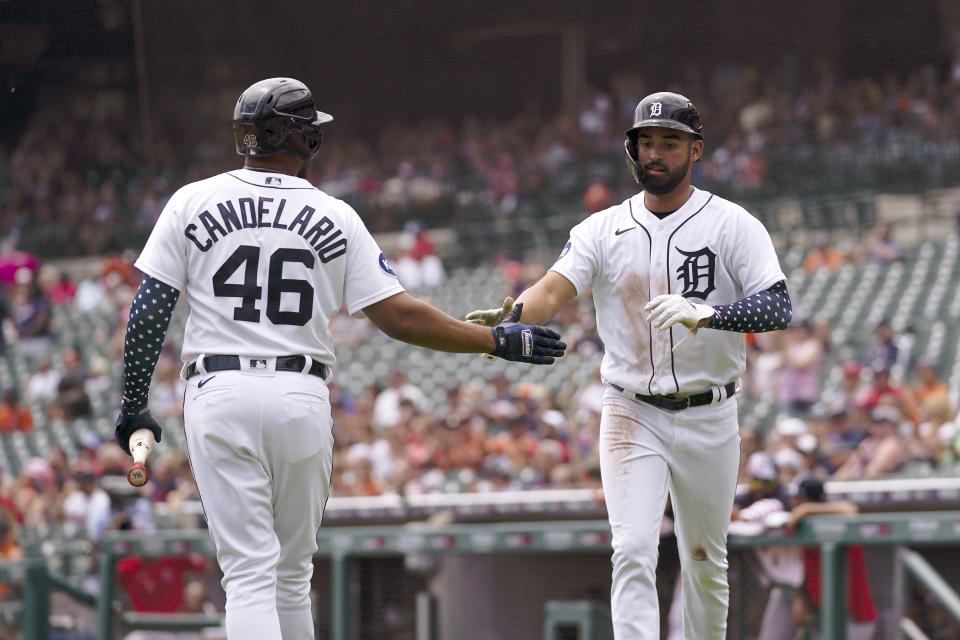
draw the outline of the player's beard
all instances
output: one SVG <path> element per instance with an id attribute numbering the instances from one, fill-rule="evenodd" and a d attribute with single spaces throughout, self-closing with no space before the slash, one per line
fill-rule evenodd
<path id="1" fill-rule="evenodd" d="M 645 191 L 655 195 L 664 195 L 670 193 L 679 185 L 683 182 L 689 170 L 692 163 L 692 151 L 688 153 L 688 159 L 684 165 L 672 171 L 664 164 L 658 165 L 665 169 L 664 175 L 654 175 L 647 170 L 641 183 Z"/>

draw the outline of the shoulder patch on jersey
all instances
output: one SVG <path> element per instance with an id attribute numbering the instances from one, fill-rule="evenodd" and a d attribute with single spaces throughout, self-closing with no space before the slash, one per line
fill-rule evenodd
<path id="1" fill-rule="evenodd" d="M 398 277 L 396 272 L 393 269 L 383 252 L 381 252 L 379 258 L 379 265 L 382 270 L 386 273 L 394 277 Z"/>
<path id="2" fill-rule="evenodd" d="M 568 241 L 565 245 L 558 257 L 558 260 L 562 258 L 569 253 L 570 250 L 572 246 L 572 241 Z"/>

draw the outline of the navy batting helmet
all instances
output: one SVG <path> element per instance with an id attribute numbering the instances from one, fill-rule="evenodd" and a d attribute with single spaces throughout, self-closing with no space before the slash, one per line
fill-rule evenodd
<path id="1" fill-rule="evenodd" d="M 635 111 L 634 125 L 626 131 L 625 149 L 627 162 L 638 184 L 643 180 L 644 170 L 638 159 L 637 144 L 638 133 L 641 128 L 652 127 L 663 127 L 686 132 L 702 140 L 703 125 L 697 108 L 692 101 L 682 95 L 670 92 L 659 92 L 647 96 L 639 103 Z"/>
<path id="2" fill-rule="evenodd" d="M 307 160 L 315 156 L 322 143 L 321 125 L 334 120 L 331 116 L 316 109 L 311 92 L 303 83 L 291 78 L 271 78 L 255 83 L 242 93 L 236 104 L 233 117 L 233 127 L 237 153 L 246 156 L 268 156 L 280 154 L 291 154 Z"/>

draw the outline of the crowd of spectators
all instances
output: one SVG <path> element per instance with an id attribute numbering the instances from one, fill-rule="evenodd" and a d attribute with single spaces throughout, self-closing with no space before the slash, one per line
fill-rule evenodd
<path id="1" fill-rule="evenodd" d="M 373 231 L 399 230 L 411 217 L 425 221 L 428 227 L 544 213 L 555 209 L 556 203 L 596 210 L 633 192 L 634 186 L 622 165 L 622 134 L 644 89 L 641 82 L 619 81 L 605 92 L 594 92 L 576 114 L 541 113 L 527 107 L 508 120 L 473 116 L 415 122 L 388 121 L 376 130 L 376 138 L 339 137 L 335 125 L 308 177 L 318 187 L 355 205 Z M 960 89 L 955 77 L 926 66 L 904 76 L 845 79 L 823 68 L 816 82 L 794 86 L 764 81 L 758 69 L 744 67 L 733 73 L 728 68 L 683 79 L 681 91 L 697 101 L 706 121 L 707 153 L 695 167 L 695 182 L 717 193 L 748 197 L 869 186 L 863 181 L 880 180 L 888 187 L 904 180 L 909 187 L 942 182 L 943 163 L 935 161 L 939 153 L 960 143 Z M 38 104 L 22 135 L 0 154 L 0 235 L 16 239 L 26 248 L 64 255 L 100 254 L 142 244 L 169 195 L 181 184 L 240 166 L 224 121 L 174 125 L 152 143 L 148 162 L 138 156 L 140 140 L 133 95 L 111 88 L 68 101 L 59 90 L 55 102 Z"/>
<path id="2" fill-rule="evenodd" d="M 570 383 L 553 388 L 527 381 L 512 382 L 502 374 L 464 382 L 451 381 L 442 402 L 435 402 L 407 377 L 400 361 L 383 379 L 372 379 L 360 393 L 351 393 L 335 379 L 330 385 L 336 437 L 332 485 L 335 496 L 361 496 L 540 488 L 599 487 L 598 440 L 601 388 L 598 371 L 579 389 Z M 912 464 L 949 469 L 960 461 L 960 433 L 956 407 L 935 363 L 922 358 L 913 363 L 888 321 L 879 322 L 859 359 L 841 359 L 826 322 L 799 319 L 786 331 L 748 336 L 748 375 L 741 381 L 745 400 L 765 399 L 776 405 L 773 425 L 742 424 L 744 460 L 755 451 L 769 452 L 785 482 L 807 473 L 824 480 L 875 478 L 900 471 Z M 19 385 L 5 389 L 0 411 L 0 433 L 31 432 L 37 424 L 97 417 L 94 400 L 106 397 L 104 415 L 115 409 L 118 380 L 106 362 L 119 360 L 128 304 L 139 276 L 125 257 L 104 259 L 101 269 L 76 283 L 40 265 L 16 268 L 14 280 L 38 281 L 37 306 L 51 310 L 64 303 L 79 311 L 110 318 L 92 339 L 101 347 L 92 351 L 57 342 L 57 327 L 48 322 L 46 343 L 29 349 L 30 374 Z M 47 457 L 28 460 L 19 477 L 0 473 L 0 492 L 15 517 L 11 525 L 37 529 L 69 521 L 99 536 L 118 514 L 116 507 L 99 494 L 95 480 L 124 472 L 124 457 L 116 444 L 83 432 L 81 456 L 75 460 L 54 448 Z M 141 496 L 148 508 L 130 512 L 126 504 L 124 526 L 154 527 L 148 503 L 195 500 L 197 494 L 183 452 L 171 451 L 152 460 L 152 480 Z M 554 319 L 570 345 L 569 356 L 596 363 L 603 346 L 597 335 L 590 297 L 581 297 Z M 174 330 L 161 356 L 152 384 L 151 409 L 160 420 L 180 417 L 182 391 Z M 331 325 L 338 345 L 368 343 L 377 333 L 368 321 L 339 314 Z M 504 262 L 497 266 L 505 283 L 504 294 L 516 294 L 540 275 L 542 265 Z M 838 366 L 844 374 L 839 385 L 821 388 L 826 372 Z M 33 333 L 20 338 L 7 317 L 7 334 L 18 346 L 38 339 Z"/>

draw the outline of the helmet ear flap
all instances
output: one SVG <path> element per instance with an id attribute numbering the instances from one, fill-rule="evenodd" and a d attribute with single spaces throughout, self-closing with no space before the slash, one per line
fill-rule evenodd
<path id="1" fill-rule="evenodd" d="M 264 128 L 267 143 L 272 146 L 279 147 L 285 138 L 285 131 L 281 128 L 279 128 L 272 124 L 267 124 Z"/>
<path id="2" fill-rule="evenodd" d="M 637 136 L 636 132 L 629 132 L 624 143 L 626 161 L 635 180 L 638 184 L 642 182 L 645 176 L 645 169 L 639 161 L 637 153 Z"/>

